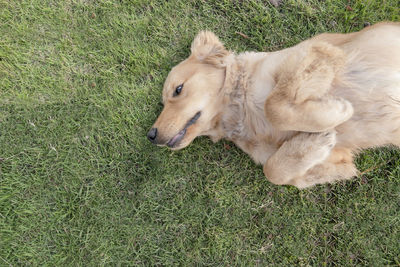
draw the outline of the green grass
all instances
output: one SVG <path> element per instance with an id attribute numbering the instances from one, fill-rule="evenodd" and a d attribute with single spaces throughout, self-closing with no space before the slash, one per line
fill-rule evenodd
<path id="1" fill-rule="evenodd" d="M 359 170 L 368 170 L 363 176 L 344 183 L 324 185 L 301 191 L 289 186 L 274 186 L 265 179 L 261 169 L 231 143 L 222 141 L 215 145 L 207 138 L 197 138 L 189 148 L 176 152 L 153 146 L 147 141 L 145 135 L 160 111 L 161 88 L 169 69 L 188 55 L 191 41 L 199 29 L 208 29 L 217 33 L 229 49 L 240 51 L 250 50 L 271 51 L 290 46 L 321 32 L 349 32 L 362 29 L 364 24 L 385 20 L 400 21 L 399 0 L 363 1 L 285 1 L 277 8 L 264 1 L 201 1 L 177 0 L 167 1 L 52 1 L 48 0 L 16 1 L 0 0 L 0 266 L 31 265 L 35 266 L 168 265 L 248 265 L 271 266 L 307 265 L 324 266 L 339 265 L 400 266 L 400 151 L 390 148 L 366 151 L 357 158 Z M 235 32 L 246 34 L 250 38 L 246 39 Z"/>

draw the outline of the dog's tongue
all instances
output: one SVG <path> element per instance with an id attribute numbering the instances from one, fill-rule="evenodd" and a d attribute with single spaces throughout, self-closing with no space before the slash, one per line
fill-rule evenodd
<path id="1" fill-rule="evenodd" d="M 175 145 L 175 143 L 176 143 L 182 139 L 186 132 L 186 129 L 182 130 L 170 140 L 167 144 L 167 145 L 171 147 Z"/>

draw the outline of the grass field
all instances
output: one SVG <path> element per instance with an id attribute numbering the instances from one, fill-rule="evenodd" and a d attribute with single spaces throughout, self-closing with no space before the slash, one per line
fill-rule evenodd
<path id="1" fill-rule="evenodd" d="M 366 151 L 357 158 L 357 165 L 364 174 L 346 183 L 319 186 L 301 191 L 289 186 L 274 186 L 265 179 L 261 169 L 231 143 L 223 140 L 215 145 L 207 138 L 198 138 L 189 148 L 176 152 L 150 145 L 145 136 L 161 109 L 161 88 L 169 69 L 187 56 L 192 38 L 201 29 L 208 29 L 217 33 L 229 49 L 240 51 L 248 50 L 269 51 L 285 48 L 321 32 L 350 32 L 382 20 L 400 21 L 400 4 L 398 0 L 340 1 L 282 1 L 278 8 L 265 1 L 197 1 L 183 0 L 161 1 L 48 1 L 44 0 L 18 1 L 0 0 L 0 266 L 41 266 L 214 265 L 241 265 L 278 266 L 301 265 L 328 266 L 337 265 L 400 266 L 400 151 L 390 148 Z"/>

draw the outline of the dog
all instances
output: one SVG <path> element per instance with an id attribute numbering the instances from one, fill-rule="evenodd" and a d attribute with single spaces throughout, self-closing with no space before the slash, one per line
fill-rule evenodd
<path id="1" fill-rule="evenodd" d="M 172 69 L 166 79 L 162 94 L 164 108 L 147 135 L 152 143 L 176 150 L 186 147 L 198 136 L 208 136 L 215 142 L 223 138 L 230 140 L 252 157 L 255 162 L 263 165 L 263 170 L 267 179 L 276 185 L 293 185 L 299 188 L 304 188 L 319 184 L 347 179 L 356 176 L 358 172 L 353 162 L 354 155 L 363 149 L 388 145 L 400 146 L 400 23 L 383 22 L 353 33 L 344 34 L 334 33 L 324 33 L 302 42 L 293 47 L 274 52 L 246 52 L 238 54 L 227 50 L 214 33 L 207 31 L 199 32 L 192 43 L 190 56 Z"/>

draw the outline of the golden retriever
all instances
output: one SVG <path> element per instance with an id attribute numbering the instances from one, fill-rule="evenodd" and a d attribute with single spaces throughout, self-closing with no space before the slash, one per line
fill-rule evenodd
<path id="1" fill-rule="evenodd" d="M 263 165 L 264 175 L 274 184 L 288 184 L 303 188 L 317 184 L 352 178 L 358 174 L 353 162 L 353 155 L 362 149 L 392 144 L 400 146 L 400 23 L 385 23 L 373 25 L 355 33 L 343 34 L 323 33 L 292 47 L 274 52 L 248 52 L 237 54 L 227 50 L 213 33 L 204 30 L 196 36 L 191 46 L 191 55 L 172 69 L 165 82 L 162 95 L 164 108 L 147 136 L 150 141 L 159 145 L 165 145 L 175 150 L 183 148 L 190 144 L 195 137 L 203 135 L 209 136 L 214 141 L 224 138 L 232 141 L 258 163 Z"/>

